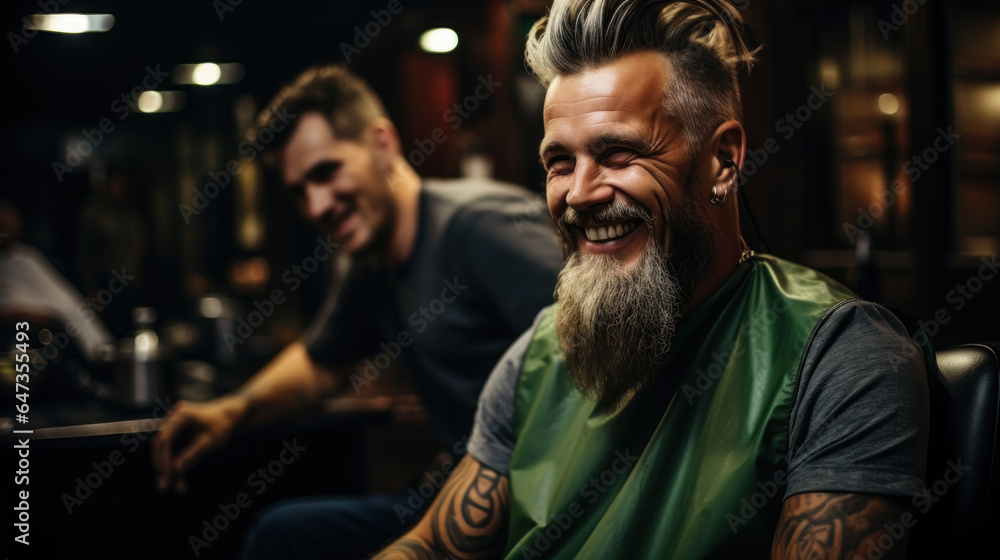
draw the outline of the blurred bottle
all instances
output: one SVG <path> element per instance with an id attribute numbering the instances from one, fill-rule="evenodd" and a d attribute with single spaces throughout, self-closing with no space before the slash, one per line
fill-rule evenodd
<path id="1" fill-rule="evenodd" d="M 150 307 L 136 307 L 131 311 L 134 330 L 121 340 L 119 349 L 116 376 L 116 397 L 119 404 L 128 408 L 147 408 L 153 405 L 156 399 L 164 397 L 164 388 L 162 352 L 157 335 L 153 328 L 156 317 L 156 310 Z"/>

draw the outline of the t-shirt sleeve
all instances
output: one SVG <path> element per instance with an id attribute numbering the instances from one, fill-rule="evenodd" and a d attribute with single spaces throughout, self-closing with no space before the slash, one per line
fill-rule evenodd
<path id="1" fill-rule="evenodd" d="M 917 494 L 923 487 L 929 425 L 926 365 L 921 349 L 909 336 L 903 324 L 890 311 L 873 303 L 857 301 L 842 305 L 833 311 L 817 329 L 805 353 L 791 413 L 786 497 L 807 492 L 834 492 L 865 493 L 905 497 Z"/>
<path id="2" fill-rule="evenodd" d="M 492 371 L 479 398 L 472 431 L 467 448 L 468 453 L 481 463 L 503 474 L 507 474 L 515 442 L 513 427 L 513 418 L 516 390 L 523 361 L 542 313 L 539 313 L 531 327 L 520 336 L 508 349 Z"/>
<path id="3" fill-rule="evenodd" d="M 551 304 L 557 277 L 563 262 L 563 255 L 556 238 L 555 227 L 543 201 L 536 196 L 526 194 L 524 199 L 483 199 L 465 208 L 456 216 L 452 226 L 458 235 L 451 236 L 453 245 L 460 253 L 459 265 L 467 271 L 472 283 L 487 294 L 498 317 L 502 318 L 510 331 L 519 332 L 532 323 L 539 310 Z"/>
<path id="4" fill-rule="evenodd" d="M 363 265 L 353 266 L 339 290 L 332 290 L 327 296 L 322 308 L 302 338 L 311 359 L 317 363 L 327 367 L 335 367 L 349 365 L 375 353 L 378 349 L 379 338 L 375 326 L 371 321 L 373 302 L 379 297 L 376 279 L 373 272 Z"/>

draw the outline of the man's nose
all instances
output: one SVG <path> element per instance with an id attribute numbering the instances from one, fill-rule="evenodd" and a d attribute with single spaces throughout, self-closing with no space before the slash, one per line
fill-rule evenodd
<path id="1" fill-rule="evenodd" d="M 571 207 L 577 210 L 583 210 L 598 205 L 612 203 L 615 191 L 613 186 L 607 182 L 603 169 L 593 160 L 589 158 L 582 158 L 577 161 L 574 169 L 572 186 L 567 194 L 566 203 Z"/>
<path id="2" fill-rule="evenodd" d="M 304 189 L 304 211 L 306 219 L 313 221 L 317 221 L 333 209 L 336 201 L 336 196 L 329 185 L 324 185 L 308 183 Z"/>

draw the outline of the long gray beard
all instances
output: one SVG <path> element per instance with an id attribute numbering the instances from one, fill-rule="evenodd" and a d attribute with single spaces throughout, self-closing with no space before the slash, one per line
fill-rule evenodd
<path id="1" fill-rule="evenodd" d="M 650 235 L 639 262 L 631 270 L 624 268 L 616 258 L 608 255 L 587 255 L 573 251 L 559 276 L 556 291 L 558 302 L 555 311 L 557 338 L 563 353 L 569 378 L 583 395 L 596 401 L 601 410 L 614 411 L 626 405 L 637 394 L 649 386 L 664 363 L 685 298 L 685 291 L 668 270 L 667 260 Z"/>

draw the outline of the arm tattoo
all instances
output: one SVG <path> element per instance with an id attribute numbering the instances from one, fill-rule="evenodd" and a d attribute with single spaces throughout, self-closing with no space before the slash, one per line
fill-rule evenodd
<path id="1" fill-rule="evenodd" d="M 479 560 L 499 557 L 505 547 L 509 504 L 509 490 L 507 477 L 466 457 L 450 476 L 426 515 L 411 532 L 376 556 L 380 560 Z"/>
<path id="2" fill-rule="evenodd" d="M 793 496 L 787 499 L 783 507 L 781 518 L 773 539 L 771 560 L 834 560 L 876 557 L 887 560 L 904 558 L 906 539 L 908 532 L 890 534 L 885 527 L 899 525 L 899 514 L 904 510 L 900 499 L 861 494 L 808 493 Z M 869 557 L 869 551 L 876 555 Z"/>
<path id="3" fill-rule="evenodd" d="M 462 559 L 489 558 L 501 552 L 506 542 L 506 525 L 509 508 L 509 497 L 506 477 L 485 466 L 469 464 L 471 468 L 458 469 L 452 474 L 455 484 L 446 484 L 431 509 L 430 518 L 434 542 L 450 557 Z"/>
<path id="4" fill-rule="evenodd" d="M 419 541 L 408 537 L 404 537 L 379 553 L 375 558 L 379 560 L 444 560 L 444 557 L 432 551 L 428 544 Z"/>

